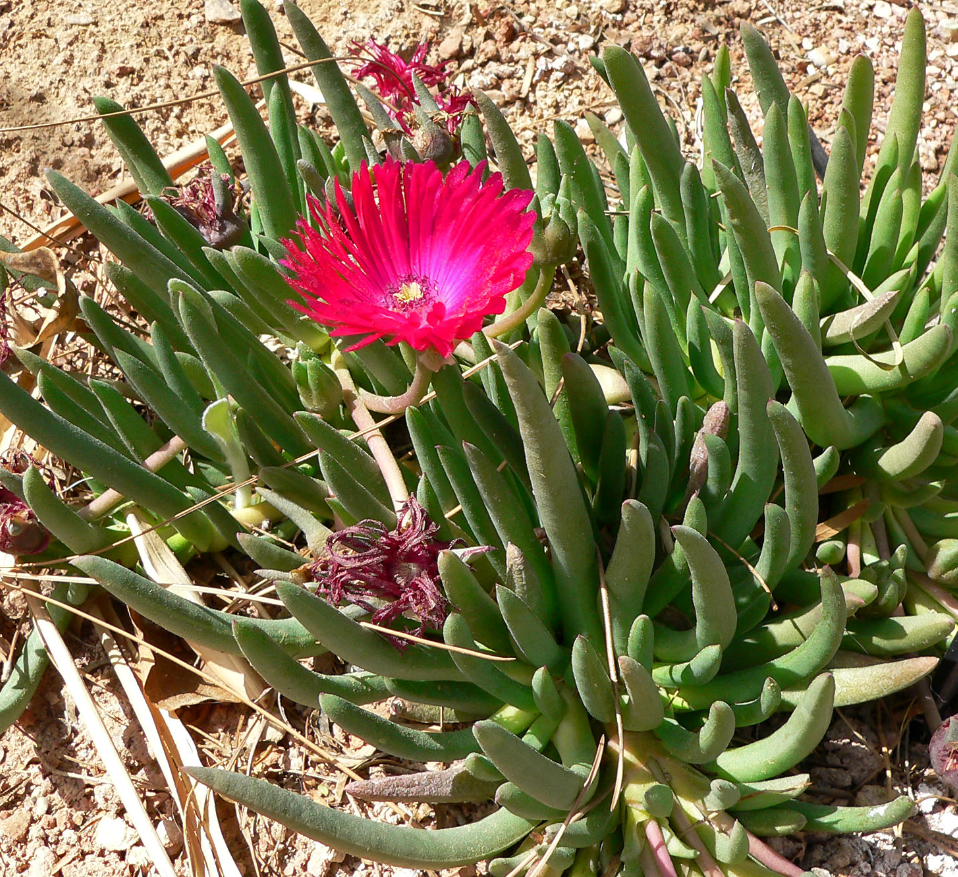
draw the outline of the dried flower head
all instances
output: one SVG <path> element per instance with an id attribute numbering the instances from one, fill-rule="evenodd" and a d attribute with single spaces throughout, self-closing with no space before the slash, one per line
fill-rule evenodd
<path id="1" fill-rule="evenodd" d="M 162 197 L 201 233 L 212 248 L 223 249 L 238 243 L 246 232 L 246 226 L 236 213 L 237 200 L 229 188 L 229 177 L 224 174 L 214 178 L 215 171 L 210 167 L 201 170 L 194 179 L 177 190 L 165 190 Z"/>
<path id="2" fill-rule="evenodd" d="M 484 163 L 474 168 L 464 161 L 454 167 L 445 178 L 434 163 L 400 163 L 389 159 L 382 165 L 361 169 L 353 178 L 352 205 L 337 185 L 336 205 L 310 200 L 312 218 L 319 230 L 301 217 L 294 239 L 284 241 L 289 256 L 282 263 L 294 273 L 290 284 L 306 301 L 292 304 L 331 330 L 331 334 L 362 336 L 356 348 L 383 337 L 389 344 L 405 341 L 418 351 L 433 349 L 446 358 L 457 344 L 480 329 L 485 316 L 503 312 L 506 294 L 519 287 L 533 259 L 527 249 L 532 238 L 535 214 L 525 211 L 532 197 L 531 191 L 513 190 L 504 193 L 501 175 L 493 174 L 483 181 Z"/>
<path id="3" fill-rule="evenodd" d="M 387 627 L 401 616 L 418 620 L 418 627 L 411 632 L 417 635 L 442 628 L 449 607 L 439 585 L 438 555 L 453 544 L 434 538 L 439 527 L 429 519 L 421 505 L 411 496 L 398 511 L 396 528 L 390 531 L 379 521 L 365 520 L 332 534 L 327 540 L 324 554 L 309 567 L 309 580 L 318 583 L 317 592 L 333 604 L 350 603 L 359 605 L 370 611 L 372 623 Z M 383 601 L 378 609 L 369 600 Z M 402 648 L 402 640 L 394 639 L 396 646 Z"/>
<path id="4" fill-rule="evenodd" d="M 373 79 L 379 96 L 385 101 L 393 119 L 410 135 L 415 133 L 416 121 L 413 109 L 419 102 L 412 79 L 414 74 L 427 87 L 434 90 L 433 96 L 443 115 L 442 121 L 451 135 L 461 126 L 463 114 L 470 105 L 476 106 L 473 95 L 448 81 L 448 74 L 444 69 L 448 62 L 432 65 L 424 63 L 430 47 L 427 41 L 416 45 L 408 61 L 369 37 L 365 43 L 353 42 L 350 51 L 355 57 L 372 56 L 370 60 L 356 68 L 355 74 L 358 79 L 369 77 Z"/>
<path id="5" fill-rule="evenodd" d="M 940 778 L 952 789 L 958 789 L 958 720 L 954 716 L 945 719 L 932 736 L 929 746 L 931 765 Z"/>
<path id="6" fill-rule="evenodd" d="M 31 509 L 11 491 L 0 485 L 0 552 L 16 556 L 36 554 L 45 550 L 50 542 L 50 534 L 40 525 Z"/>

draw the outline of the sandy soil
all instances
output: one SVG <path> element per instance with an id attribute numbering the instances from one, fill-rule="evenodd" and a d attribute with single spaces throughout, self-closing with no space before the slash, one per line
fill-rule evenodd
<path id="1" fill-rule="evenodd" d="M 906 6 L 875 0 L 780 4 L 767 0 L 555 0 L 524 0 L 506 5 L 429 0 L 416 4 L 397 0 L 303 0 L 302 5 L 338 54 L 370 35 L 398 50 L 431 39 L 433 60 L 448 60 L 469 88 L 485 90 L 503 107 L 526 146 L 557 117 L 568 121 L 590 140 L 581 112 L 591 108 L 613 126 L 621 119 L 608 91 L 589 67 L 587 57 L 607 41 L 625 45 L 641 55 L 663 101 L 676 118 L 690 157 L 699 149 L 696 120 L 698 78 L 710 68 L 718 45 L 729 43 L 744 107 L 756 116 L 736 29 L 743 19 L 758 25 L 781 56 L 787 81 L 811 109 L 810 119 L 826 146 L 832 135 L 846 72 L 856 52 L 867 52 L 876 66 L 876 130 L 883 131 Z M 123 167 L 101 127 L 87 120 L 92 95 L 106 94 L 129 107 L 145 107 L 211 90 L 211 65 L 224 64 L 242 78 L 256 73 L 241 25 L 210 22 L 204 0 L 110 0 L 0 0 L 0 234 L 22 246 L 63 212 L 41 173 L 51 166 L 96 195 L 124 179 Z M 71 699 L 51 671 L 24 720 L 0 738 L 0 875 L 110 877 L 150 871 L 149 860 L 108 780 Z M 958 816 L 929 771 L 924 746 L 927 736 L 905 700 L 853 710 L 837 718 L 828 741 L 807 763 L 817 787 L 844 802 L 867 803 L 892 785 L 922 799 L 921 814 L 896 833 L 826 842 L 812 836 L 780 844 L 797 863 L 838 875 L 958 875 Z M 75 626 L 66 639 L 131 774 L 137 778 L 156 824 L 173 816 L 172 800 L 89 624 Z M 310 875 L 385 873 L 383 869 L 340 857 L 261 819 L 244 820 L 241 833 L 227 807 L 223 819 L 234 828 L 228 838 L 241 874 Z M 958 26 L 947 26 L 958 6 L 922 4 L 931 33 L 926 125 L 920 144 L 921 164 L 931 182 L 954 132 Z M 227 117 L 217 98 L 204 98 L 137 116 L 161 155 L 166 155 L 222 125 Z M 258 751 L 259 769 L 271 777 L 300 776 L 311 792 L 338 802 L 342 788 L 319 759 L 285 739 Z M 243 711 L 207 703 L 181 710 L 181 717 L 201 730 L 207 751 L 229 748 Z M 0 651 L 30 628 L 30 614 L 21 596 L 8 591 L 2 604 Z M 356 765 L 370 754 L 351 752 L 349 740 L 328 740 L 314 729 L 316 739 Z M 288 25 L 275 3 L 274 17 L 292 64 L 299 60 Z M 326 131 L 329 122 L 322 107 L 299 103 L 301 117 Z M 174 831 L 169 847 L 181 874 L 191 873 Z M 77 283 L 88 292 L 96 277 L 79 258 Z M 294 710 L 286 713 L 295 726 L 312 730 L 311 718 Z"/>

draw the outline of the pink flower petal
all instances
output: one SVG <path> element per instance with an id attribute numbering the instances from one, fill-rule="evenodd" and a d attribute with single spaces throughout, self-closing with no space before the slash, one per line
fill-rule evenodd
<path id="1" fill-rule="evenodd" d="M 310 211 L 320 231 L 302 217 L 292 238 L 283 242 L 288 252 L 282 264 L 293 272 L 290 285 L 303 299 L 291 304 L 331 330 L 331 334 L 361 336 L 360 347 L 382 336 L 390 345 L 403 340 L 419 351 L 431 348 L 446 357 L 458 343 L 480 329 L 485 316 L 503 313 L 506 294 L 520 286 L 533 260 L 527 249 L 532 238 L 534 214 L 526 210 L 533 193 L 515 190 L 503 194 L 502 176 L 495 173 L 483 182 L 484 164 L 474 168 L 462 161 L 444 177 L 434 163 L 400 163 L 391 160 L 370 169 L 363 165 L 352 181 L 352 207 L 337 187 L 336 207 L 310 199 Z"/>

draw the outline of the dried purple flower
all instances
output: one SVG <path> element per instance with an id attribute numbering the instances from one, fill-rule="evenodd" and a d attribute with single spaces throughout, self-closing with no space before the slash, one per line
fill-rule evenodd
<path id="1" fill-rule="evenodd" d="M 239 243 L 247 231 L 246 223 L 235 213 L 239 201 L 229 189 L 229 175 L 217 175 L 212 168 L 203 168 L 194 179 L 182 187 L 174 194 L 166 194 L 176 190 L 165 190 L 162 197 L 201 233 L 211 247 L 215 249 L 224 249 Z"/>
<path id="2" fill-rule="evenodd" d="M 50 541 L 50 534 L 40 525 L 31 509 L 13 493 L 0 485 L 0 552 L 16 556 L 36 554 L 46 549 Z"/>
<path id="3" fill-rule="evenodd" d="M 318 583 L 317 593 L 333 604 L 345 602 L 359 605 L 371 612 L 371 623 L 387 627 L 401 616 L 415 619 L 420 625 L 412 633 L 422 635 L 428 630 L 441 630 L 450 606 L 439 586 L 438 555 L 453 544 L 434 537 L 439 528 L 427 516 L 422 506 L 411 495 L 398 511 L 396 528 L 390 531 L 379 521 L 365 520 L 332 534 L 326 541 L 325 553 L 309 567 L 309 580 Z M 370 598 L 385 601 L 379 608 L 371 605 Z M 390 638 L 397 648 L 404 648 L 403 640 Z"/>
<path id="4" fill-rule="evenodd" d="M 940 779 L 953 789 L 958 789 L 958 720 L 953 716 L 944 720 L 932 736 L 929 746 L 930 763 Z"/>

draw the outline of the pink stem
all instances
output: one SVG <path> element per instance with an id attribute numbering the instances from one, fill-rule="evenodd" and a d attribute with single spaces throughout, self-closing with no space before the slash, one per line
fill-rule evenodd
<path id="1" fill-rule="evenodd" d="M 674 827 L 678 829 L 679 837 L 690 846 L 699 851 L 699 858 L 695 861 L 706 877 L 725 877 L 725 874 L 708 851 L 700 837 L 696 833 L 689 818 L 677 800 L 670 817 Z"/>
<path id="2" fill-rule="evenodd" d="M 395 396 L 382 396 L 368 393 L 363 390 L 359 390 L 359 396 L 363 404 L 368 410 L 388 414 L 401 414 L 408 408 L 419 404 L 425 395 L 430 383 L 433 371 L 423 365 L 422 360 L 418 359 L 412 383 L 403 394 Z"/>
<path id="3" fill-rule="evenodd" d="M 888 538 L 886 525 L 883 517 L 879 517 L 871 526 L 879 555 L 882 559 L 889 559 L 891 555 Z"/>
<path id="4" fill-rule="evenodd" d="M 639 859 L 644 877 L 663 877 L 659 868 L 655 857 L 647 845 L 641 851 L 639 855 Z"/>
<path id="5" fill-rule="evenodd" d="M 148 457 L 143 463 L 144 468 L 155 473 L 187 448 L 187 444 L 179 436 L 175 436 L 164 445 Z M 125 499 L 121 494 L 111 488 L 92 501 L 78 512 L 80 517 L 88 521 L 94 520 L 109 511 Z"/>
<path id="6" fill-rule="evenodd" d="M 914 524 L 906 509 L 892 507 L 891 511 L 900 527 L 901 527 L 912 546 L 923 562 L 926 562 L 929 551 L 927 544 Z"/>
<path id="7" fill-rule="evenodd" d="M 407 499 L 409 494 L 404 481 L 401 469 L 374 419 L 360 398 L 344 360 L 340 357 L 337 362 L 334 358 L 334 370 L 343 388 L 343 396 L 344 404 L 352 420 L 365 437 L 369 449 L 376 461 L 383 476 L 395 507 L 397 511 Z"/>
<path id="8" fill-rule="evenodd" d="M 752 857 L 762 864 L 785 877 L 801 877 L 805 873 L 803 869 L 786 859 L 750 832 L 746 831 L 749 841 L 749 852 Z"/>
<path id="9" fill-rule="evenodd" d="M 645 824 L 645 831 L 656 866 L 659 872 L 666 877 L 678 877 L 676 870 L 666 846 L 665 840 L 658 822 L 654 819 L 649 819 Z"/>
<path id="10" fill-rule="evenodd" d="M 857 578 L 861 572 L 862 551 L 861 550 L 861 521 L 856 521 L 849 527 L 849 531 L 846 552 L 848 575 L 853 578 Z"/>

